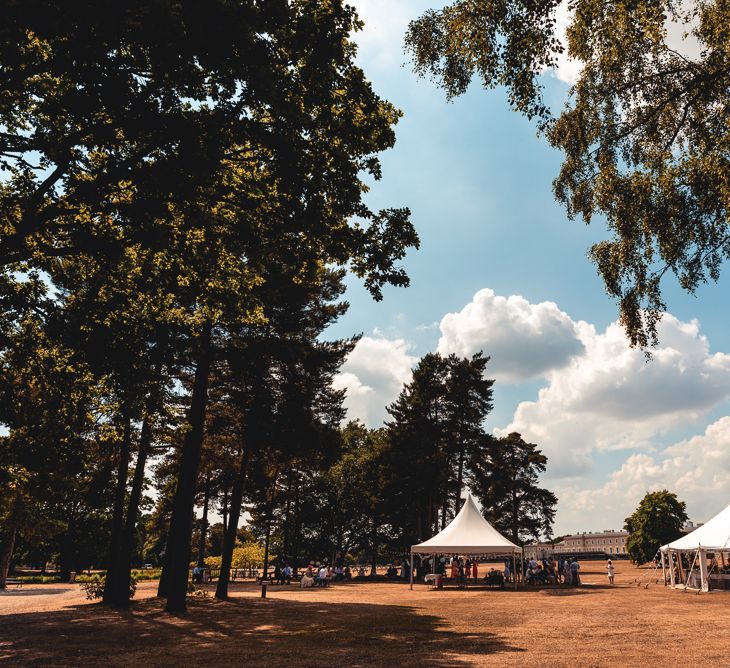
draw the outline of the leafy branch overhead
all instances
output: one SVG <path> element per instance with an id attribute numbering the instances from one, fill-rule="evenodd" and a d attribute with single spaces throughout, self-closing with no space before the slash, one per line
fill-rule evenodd
<path id="1" fill-rule="evenodd" d="M 730 257 L 730 7 L 724 0 L 695 0 L 691 2 L 635 0 L 569 0 L 570 18 L 565 39 L 556 24 L 560 1 L 523 2 L 518 0 L 461 0 L 412 20 L 405 39 L 417 74 L 434 76 L 450 98 L 462 94 L 475 78 L 489 88 L 506 86 L 511 107 L 537 121 L 538 130 L 565 158 L 553 185 L 556 198 L 566 207 L 569 217 L 580 217 L 588 224 L 596 215 L 605 219 L 612 237 L 594 245 L 588 252 L 604 282 L 607 293 L 619 302 L 621 320 L 633 345 L 644 347 L 657 344 L 657 325 L 666 307 L 660 283 L 667 273 L 674 274 L 683 289 L 693 294 L 705 281 L 718 281 L 723 262 Z M 542 77 L 547 69 L 556 68 L 563 53 L 580 62 L 581 70 L 562 111 L 555 116 L 543 98 Z M 675 44 L 667 35 L 673 23 L 689 34 L 682 44 Z"/>

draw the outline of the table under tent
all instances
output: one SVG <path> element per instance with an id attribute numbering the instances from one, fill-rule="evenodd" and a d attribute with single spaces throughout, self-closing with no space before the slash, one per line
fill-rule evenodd
<path id="1" fill-rule="evenodd" d="M 681 587 L 708 591 L 712 589 L 730 589 L 730 505 L 702 526 L 674 541 L 660 547 L 661 563 L 665 581 L 673 588 Z M 689 568 L 683 565 L 682 560 L 684 554 L 692 560 Z"/>
<path id="2" fill-rule="evenodd" d="M 439 556 L 467 556 L 471 557 L 486 556 L 512 557 L 512 573 L 516 574 L 516 556 L 522 557 L 522 548 L 514 544 L 503 536 L 483 517 L 471 495 L 469 494 L 456 517 L 440 532 L 425 542 L 411 546 L 410 563 L 410 588 L 413 589 L 413 562 L 414 554 L 434 556 L 434 560 Z M 513 578 L 517 589 L 516 576 Z"/>

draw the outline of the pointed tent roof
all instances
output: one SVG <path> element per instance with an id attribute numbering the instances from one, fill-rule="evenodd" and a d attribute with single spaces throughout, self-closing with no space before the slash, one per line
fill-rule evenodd
<path id="1" fill-rule="evenodd" d="M 727 507 L 699 528 L 660 548 L 662 551 L 673 550 L 696 550 L 700 548 L 717 550 L 730 548 L 730 504 Z"/>
<path id="2" fill-rule="evenodd" d="M 521 548 L 515 545 L 504 537 L 486 521 L 477 507 L 470 493 L 466 499 L 459 513 L 442 531 L 425 542 L 412 546 L 411 552 L 418 553 L 443 553 L 476 554 L 488 553 L 501 554 L 511 554 L 520 552 Z"/>

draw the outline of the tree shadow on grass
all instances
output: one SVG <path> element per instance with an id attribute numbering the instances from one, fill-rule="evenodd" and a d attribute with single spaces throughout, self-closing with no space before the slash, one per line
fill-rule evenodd
<path id="1" fill-rule="evenodd" d="M 3 639 L 0 643 L 0 664 L 31 666 L 101 665 L 106 666 L 218 665 L 375 666 L 467 666 L 476 657 L 525 650 L 507 644 L 494 634 L 454 631 L 445 618 L 420 614 L 410 606 L 317 601 L 309 602 L 275 599 L 238 598 L 224 603 L 210 598 L 190 602 L 188 614 L 177 617 L 162 612 L 162 601 L 151 599 L 136 602 L 130 612 L 110 610 L 98 605 L 83 605 L 58 611 L 21 614 L 4 619 Z"/>
<path id="2" fill-rule="evenodd" d="M 67 588 L 52 588 L 31 584 L 32 585 L 23 586 L 18 588 L 13 585 L 12 587 L 5 590 L 2 595 L 10 597 L 24 597 L 40 595 L 59 595 L 68 593 L 69 589 Z"/>

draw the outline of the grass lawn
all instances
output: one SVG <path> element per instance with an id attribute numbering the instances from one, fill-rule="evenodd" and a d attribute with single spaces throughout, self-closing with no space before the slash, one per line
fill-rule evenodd
<path id="1" fill-rule="evenodd" d="M 296 586 L 271 586 L 267 600 L 262 600 L 254 583 L 233 584 L 231 601 L 222 603 L 211 597 L 191 600 L 188 613 L 178 618 L 162 612 L 162 602 L 154 598 L 156 582 L 141 582 L 130 612 L 117 612 L 86 601 L 77 585 L 30 585 L 0 595 L 0 664 L 24 666 L 185 666 L 189 665 L 316 666 L 556 666 L 727 665 L 729 643 L 727 628 L 730 591 L 698 595 L 669 590 L 658 584 L 638 587 L 634 581 L 644 573 L 625 562 L 617 562 L 617 586 L 609 587 L 601 563 L 585 563 L 582 570 L 582 587 L 514 590 L 434 590 L 419 584 L 412 590 L 400 583 L 342 583 L 328 589 L 301 590 Z"/>

